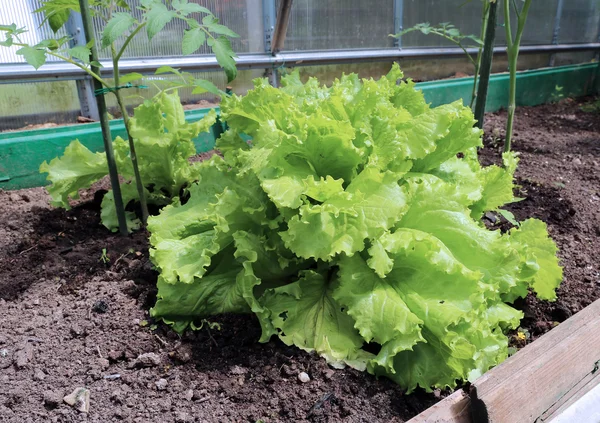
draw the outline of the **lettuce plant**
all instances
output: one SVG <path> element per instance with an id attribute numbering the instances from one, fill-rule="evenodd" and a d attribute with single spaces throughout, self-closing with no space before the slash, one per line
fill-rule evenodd
<path id="1" fill-rule="evenodd" d="M 157 302 L 151 313 L 181 331 L 208 316 L 220 313 L 255 313 L 261 325 L 263 343 L 276 334 L 284 343 L 321 354 L 333 367 L 347 365 L 392 379 L 406 389 L 455 387 L 458 380 L 472 380 L 507 357 L 507 338 L 503 331 L 517 327 L 523 314 L 508 304 L 532 290 L 541 298 L 552 300 L 563 275 L 543 221 L 528 219 L 508 233 L 487 230 L 480 220 L 482 214 L 514 200 L 512 189 L 517 157 L 506 153 L 504 167 L 480 167 L 475 149 L 481 145 L 481 131 L 474 127 L 473 113 L 460 102 L 431 108 L 411 81 L 397 83 L 403 76 L 396 64 L 387 76 L 379 80 L 361 80 L 355 75 L 344 76 L 328 88 L 311 79 L 304 85 L 296 73 L 284 78 L 280 90 L 259 79 L 247 96 L 226 98 L 221 109 L 230 129 L 217 141 L 223 157 L 215 156 L 198 167 L 198 182 L 190 186 L 187 203 L 176 201 L 150 220 L 151 258 L 160 271 Z"/>
<path id="2" fill-rule="evenodd" d="M 184 111 L 177 92 L 170 93 L 163 91 L 152 100 L 148 100 L 134 110 L 134 117 L 130 118 L 130 132 L 135 144 L 136 151 L 141 160 L 139 170 L 145 184 L 146 196 L 150 205 L 165 206 L 181 194 L 182 190 L 198 178 L 199 164 L 190 162 L 189 158 L 195 155 L 196 151 L 193 139 L 201 132 L 207 132 L 216 121 L 216 114 L 213 109 L 202 119 L 193 123 L 186 122 Z M 79 190 L 86 189 L 108 174 L 106 154 L 99 152 L 93 153 L 76 139 L 66 149 L 64 155 L 40 166 L 40 172 L 47 172 L 51 184 L 47 189 L 52 198 L 51 205 L 69 209 L 69 199 L 79 199 Z M 128 156 L 129 150 L 128 142 L 117 136 L 113 144 L 117 164 L 122 181 L 121 190 L 125 206 L 139 200 L 135 183 L 133 166 Z M 119 228 L 113 194 L 110 190 L 103 198 L 101 214 L 102 222 L 107 228 L 115 231 Z M 132 210 L 126 213 L 128 231 L 139 228 L 141 223 Z"/>

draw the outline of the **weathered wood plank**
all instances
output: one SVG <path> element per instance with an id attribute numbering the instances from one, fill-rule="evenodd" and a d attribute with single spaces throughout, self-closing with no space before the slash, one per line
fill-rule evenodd
<path id="1" fill-rule="evenodd" d="M 600 361 L 600 299 L 535 341 L 497 367 L 486 373 L 472 384 L 471 395 L 471 405 L 473 422 L 506 423 L 518 423 L 539 422 L 548 417 L 547 411 L 579 394 L 581 386 L 597 372 Z"/>
<path id="2" fill-rule="evenodd" d="M 408 423 L 472 423 L 470 412 L 470 397 L 462 390 L 460 390 L 455 392 L 438 403 L 411 419 Z"/>

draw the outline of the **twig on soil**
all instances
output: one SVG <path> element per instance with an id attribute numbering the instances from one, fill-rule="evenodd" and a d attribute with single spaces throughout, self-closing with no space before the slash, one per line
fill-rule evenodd
<path id="1" fill-rule="evenodd" d="M 36 245 L 33 246 L 27 249 L 20 252 L 19 251 L 19 255 L 21 255 L 30 251 L 36 248 L 38 246 Z"/>
<path id="2" fill-rule="evenodd" d="M 210 395 L 205 397 L 201 398 L 196 401 L 198 403 L 202 403 L 207 401 L 211 399 Z"/>
<path id="3" fill-rule="evenodd" d="M 212 335 L 209 327 L 206 327 L 206 329 L 208 333 L 209 339 L 213 342 L 216 347 L 218 347 L 218 343 L 217 342 Z"/>
<path id="4" fill-rule="evenodd" d="M 154 335 L 159 342 L 163 347 L 167 347 L 169 345 L 168 342 L 164 341 L 161 337 L 158 336 L 160 335 L 155 334 Z"/>
<path id="5" fill-rule="evenodd" d="M 97 344 L 97 350 L 98 354 L 101 359 L 104 359 L 103 355 L 101 353 L 100 348 Z"/>

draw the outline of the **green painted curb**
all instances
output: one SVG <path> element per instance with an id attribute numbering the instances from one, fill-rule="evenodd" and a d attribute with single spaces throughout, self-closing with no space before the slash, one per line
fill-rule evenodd
<path id="1" fill-rule="evenodd" d="M 519 72 L 517 76 L 517 106 L 533 106 L 554 101 L 560 98 L 577 97 L 594 94 L 600 91 L 600 79 L 599 75 L 600 67 L 598 63 L 585 64 Z M 418 83 L 417 88 L 422 90 L 428 102 L 435 106 L 452 102 L 463 98 L 465 102 L 470 101 L 473 82 L 473 78 L 459 78 L 461 79 L 435 81 Z M 492 112 L 508 107 L 509 73 L 493 74 L 490 80 L 486 111 Z"/>
<path id="2" fill-rule="evenodd" d="M 10 190 L 46 185 L 45 176 L 38 172 L 40 163 L 61 155 L 68 144 L 74 139 L 78 139 L 92 151 L 101 151 L 103 146 L 101 131 L 99 123 L 92 123 L 26 131 L 0 133 L 0 188 Z M 600 89 L 599 65 L 594 63 L 538 70 L 519 72 L 517 86 L 517 105 L 532 106 L 556 100 L 558 94 L 567 97 L 576 97 L 598 93 Z M 434 106 L 445 104 L 461 99 L 469 101 L 473 82 L 473 78 L 462 78 L 451 80 L 446 80 L 418 83 L 417 88 L 423 91 L 426 100 Z M 508 106 L 508 74 L 496 74 L 491 77 L 486 110 L 492 112 Z M 211 133 L 204 133 L 194 140 L 198 151 L 205 152 L 214 148 L 215 139 L 220 133 L 219 126 L 214 126 Z M 113 120 L 111 124 L 112 136 L 127 137 L 122 120 Z M 199 109 L 186 112 L 186 120 L 195 122 L 205 116 L 209 109 Z M 559 92 L 556 87 L 562 87 Z"/>

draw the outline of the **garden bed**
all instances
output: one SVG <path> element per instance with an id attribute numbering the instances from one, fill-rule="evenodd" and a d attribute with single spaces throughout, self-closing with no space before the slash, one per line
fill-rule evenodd
<path id="1" fill-rule="evenodd" d="M 99 198 L 87 192 L 78 206 L 67 212 L 48 208 L 48 197 L 42 188 L 0 193 L 0 209 L 5 222 L 0 228 L 0 351 L 0 421 L 152 421 L 253 422 L 257 421 L 322 422 L 401 422 L 413 417 L 449 393 L 424 394 L 421 390 L 407 397 L 393 383 L 351 370 L 330 370 L 323 360 L 275 341 L 259 345 L 260 328 L 254 316 L 220 316 L 210 320 L 221 327 L 206 327 L 181 338 L 161 325 L 153 330 L 147 311 L 154 301 L 156 276 L 149 262 L 146 235 L 140 232 L 126 239 L 109 233 L 99 224 Z M 551 236 L 558 244 L 566 275 L 556 303 L 547 303 L 530 297 L 516 305 L 526 313 L 522 326 L 530 336 L 525 342 L 513 337 L 515 347 L 534 339 L 600 297 L 600 270 L 595 259 L 600 251 L 600 122 L 599 115 L 581 112 L 580 101 L 565 100 L 558 104 L 518 109 L 514 148 L 522 154 L 517 176 L 519 196 L 527 199 L 508 207 L 519 220 L 534 216 L 548 222 Z M 488 114 L 483 164 L 499 163 L 506 113 Z M 91 390 L 91 409 L 85 418 L 61 400 L 79 386 Z M 505 229 L 509 224 L 489 214 L 487 224 Z M 297 378 L 302 371 L 312 379 L 304 384 Z M 140 360 L 140 354 L 154 353 Z"/>

